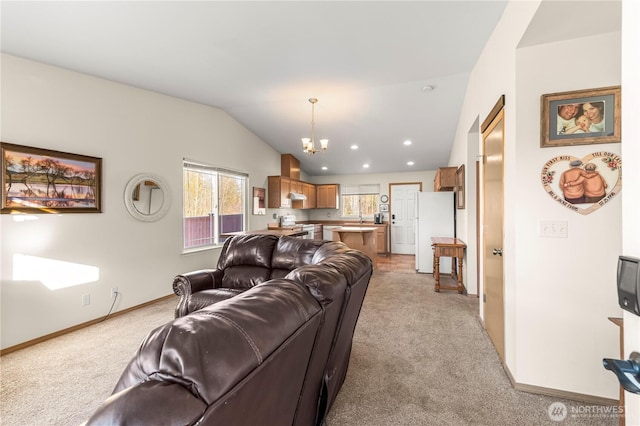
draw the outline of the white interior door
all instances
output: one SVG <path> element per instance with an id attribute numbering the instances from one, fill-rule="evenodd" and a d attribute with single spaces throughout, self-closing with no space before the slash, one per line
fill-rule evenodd
<path id="1" fill-rule="evenodd" d="M 416 235 L 415 228 L 416 196 L 415 194 L 421 190 L 421 183 L 409 183 L 405 184 L 390 184 L 391 189 L 390 202 L 390 222 L 391 254 L 415 254 Z"/>

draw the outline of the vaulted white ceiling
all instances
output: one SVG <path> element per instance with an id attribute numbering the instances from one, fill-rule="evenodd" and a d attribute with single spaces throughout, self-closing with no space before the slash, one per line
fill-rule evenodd
<path id="1" fill-rule="evenodd" d="M 281 153 L 293 153 L 309 175 L 397 172 L 415 170 L 432 170 L 447 164 L 470 72 L 503 11 L 507 1 L 356 1 L 242 2 L 202 1 L 22 2 L 1 2 L 1 51 L 126 84 L 221 108 Z M 300 138 L 310 135 L 311 107 L 307 98 L 318 97 L 316 108 L 316 138 L 329 138 L 329 151 L 309 157 L 302 153 Z M 435 87 L 430 93 L 422 89 L 427 86 Z M 406 139 L 413 141 L 411 146 L 402 145 Z M 359 150 L 349 149 L 355 143 Z"/>

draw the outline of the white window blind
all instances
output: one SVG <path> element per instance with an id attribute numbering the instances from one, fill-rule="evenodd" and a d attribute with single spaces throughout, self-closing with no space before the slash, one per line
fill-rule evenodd
<path id="1" fill-rule="evenodd" d="M 379 194 L 380 190 L 380 184 L 370 184 L 348 185 L 343 184 L 340 186 L 341 190 L 341 195 L 358 195 Z"/>
<path id="2" fill-rule="evenodd" d="M 248 173 L 239 171 L 216 166 L 209 165 L 201 163 L 191 160 L 185 158 L 183 161 L 183 167 L 186 169 L 191 169 L 195 170 L 204 171 L 216 172 L 231 175 L 244 177 L 248 177 L 249 175 Z"/>

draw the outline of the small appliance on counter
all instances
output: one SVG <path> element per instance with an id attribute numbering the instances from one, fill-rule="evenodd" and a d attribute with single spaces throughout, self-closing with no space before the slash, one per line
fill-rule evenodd
<path id="1" fill-rule="evenodd" d="M 294 215 L 282 215 L 284 216 L 280 216 L 279 221 L 281 227 L 290 226 L 294 226 L 296 223 L 296 216 Z"/>
<path id="2" fill-rule="evenodd" d="M 381 213 L 375 213 L 374 216 L 374 224 L 382 224 L 383 222 L 383 214 Z"/>

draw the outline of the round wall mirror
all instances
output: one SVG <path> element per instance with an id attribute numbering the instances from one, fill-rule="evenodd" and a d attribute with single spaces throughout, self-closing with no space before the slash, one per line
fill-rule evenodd
<path id="1" fill-rule="evenodd" d="M 147 173 L 142 173 L 134 176 L 127 184 L 124 193 L 124 200 L 126 208 L 132 216 L 142 221 L 156 221 L 163 217 L 168 211 L 170 204 L 170 192 L 169 187 L 162 178 L 156 175 Z"/>

